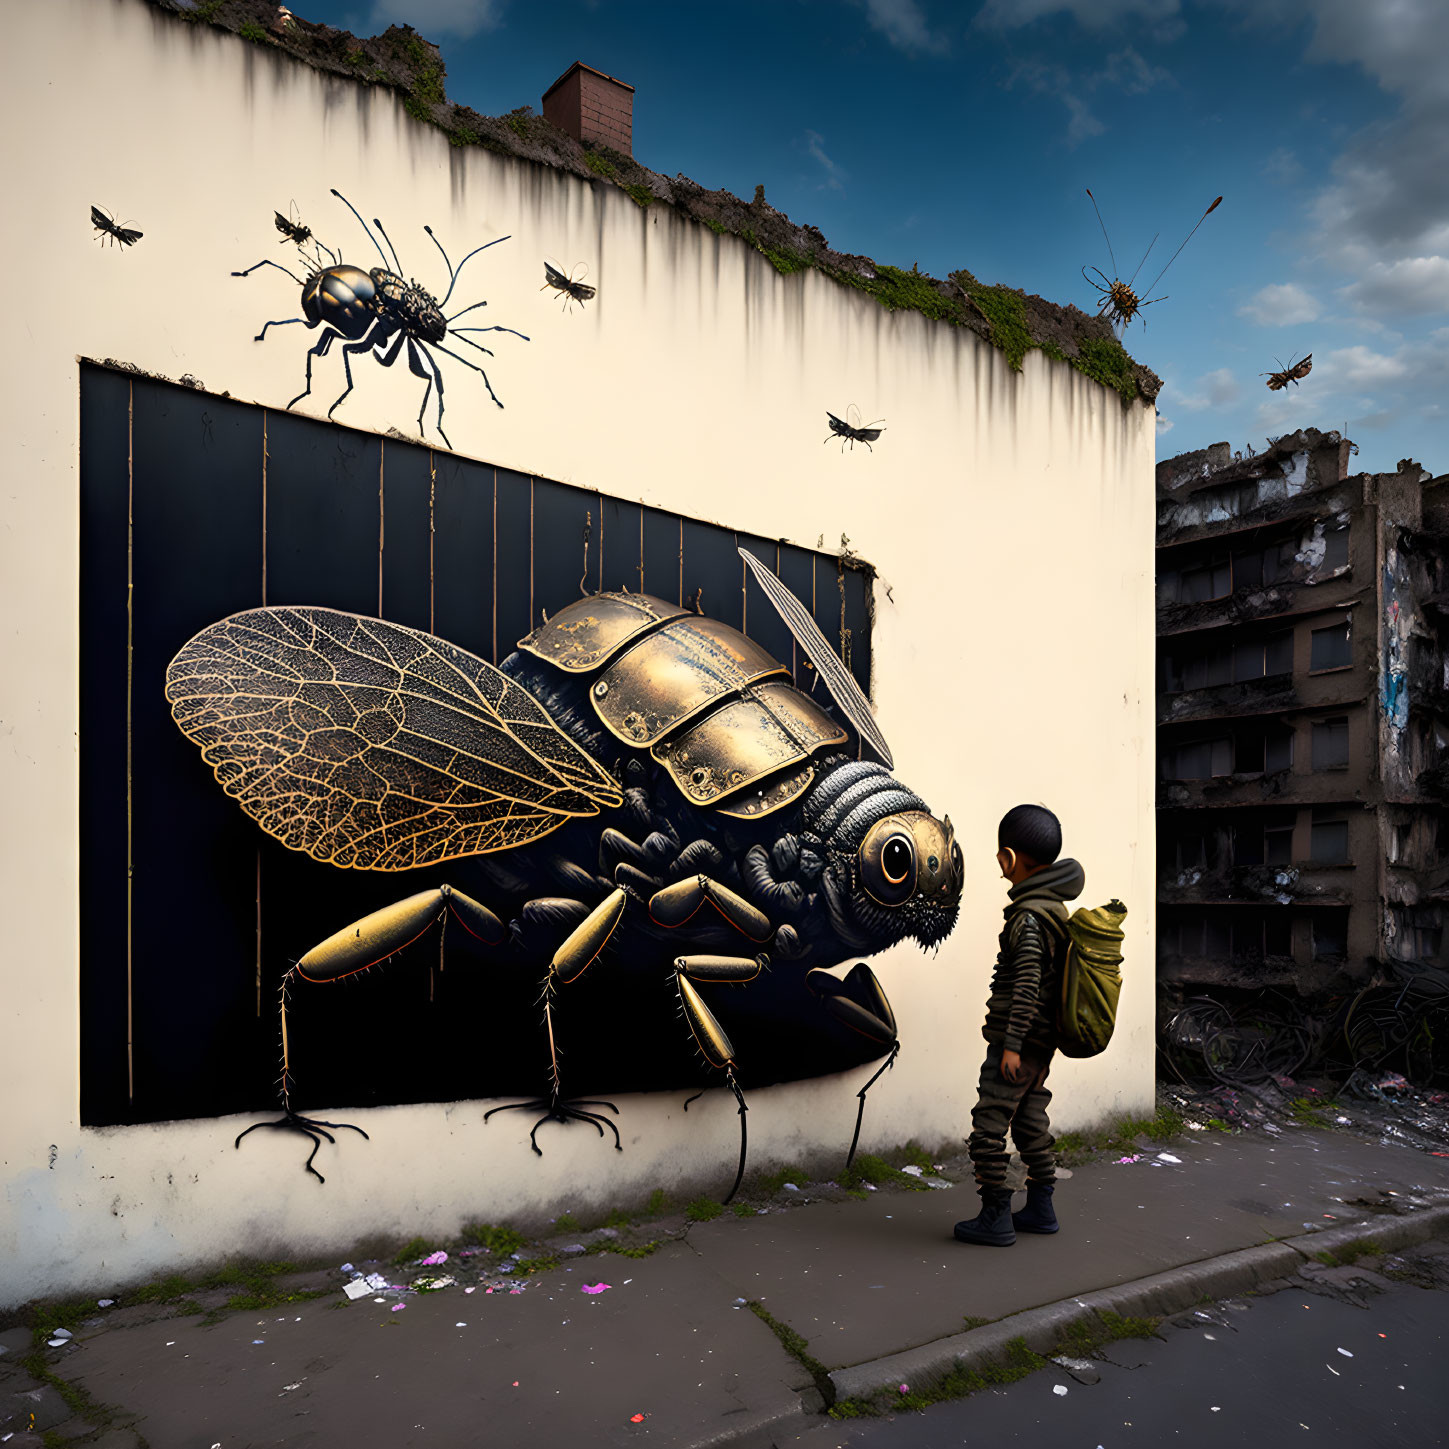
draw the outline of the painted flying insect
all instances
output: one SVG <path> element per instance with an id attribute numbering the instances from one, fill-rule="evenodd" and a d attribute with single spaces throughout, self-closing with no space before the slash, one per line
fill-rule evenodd
<path id="1" fill-rule="evenodd" d="M 118 244 L 123 248 L 131 246 L 142 238 L 143 233 L 126 225 L 119 224 L 101 208 L 93 204 L 91 208 L 91 222 L 103 243 Z"/>
<path id="2" fill-rule="evenodd" d="M 575 300 L 581 306 L 597 294 L 597 289 L 584 283 L 582 278 L 587 275 L 587 265 L 582 263 L 567 274 L 547 261 L 544 264 L 546 281 L 540 291 L 552 288 L 561 293 L 560 300 L 566 311 Z"/>
<path id="3" fill-rule="evenodd" d="M 835 436 L 841 439 L 841 449 L 843 453 L 848 442 L 852 450 L 856 442 L 864 443 L 869 450 L 874 451 L 871 446 L 885 429 L 879 426 L 881 419 L 864 426 L 860 425 L 860 412 L 854 403 L 847 408 L 846 421 L 827 411 L 827 417 L 830 433 L 823 441 L 827 443 Z"/>
<path id="4" fill-rule="evenodd" d="M 290 217 L 278 211 L 274 211 L 275 226 L 285 240 L 293 242 L 300 247 L 313 238 L 312 229 L 301 221 L 294 200 L 292 204 Z"/>
<path id="5" fill-rule="evenodd" d="M 1282 390 L 1291 382 L 1296 385 L 1312 371 L 1312 353 L 1297 362 L 1291 361 L 1287 368 L 1283 367 L 1280 359 L 1275 358 L 1279 365 L 1279 371 L 1259 374 L 1268 378 L 1266 385 L 1270 390 Z"/>
<path id="6" fill-rule="evenodd" d="M 1165 296 L 1142 300 L 1133 288 L 1136 278 L 1157 240 L 1155 236 L 1131 277 L 1125 283 L 1118 276 L 1113 249 L 1093 193 L 1088 187 L 1087 193 L 1092 202 L 1107 245 L 1113 268 L 1113 276 L 1110 280 L 1098 267 L 1090 268 L 1102 282 L 1094 281 L 1085 265 L 1082 269 L 1083 277 L 1101 296 L 1097 315 L 1107 317 L 1112 326 L 1125 329 L 1146 306 L 1165 300 Z M 1195 226 L 1144 291 L 1150 293 L 1207 217 L 1223 201 L 1220 195 L 1207 208 Z"/>
<path id="7" fill-rule="evenodd" d="M 464 928 L 489 971 L 540 986 L 542 1095 L 488 1111 L 534 1111 L 531 1146 L 544 1122 L 586 1121 L 620 1145 L 611 1102 L 565 1096 L 569 1046 L 599 1037 L 627 1059 L 657 1055 L 662 1087 L 694 1086 L 721 1072 L 741 1115 L 740 1182 L 746 1150 L 744 1085 L 833 1073 L 897 1054 L 895 1019 L 879 980 L 862 960 L 842 980 L 826 969 L 909 937 L 934 948 L 955 926 L 965 867 L 951 827 L 879 763 L 852 757 L 842 723 L 792 684 L 789 670 L 738 630 L 672 603 L 629 591 L 585 596 L 550 617 L 497 668 L 438 637 L 372 618 L 312 607 L 261 607 L 213 624 L 191 639 L 168 666 L 166 692 L 176 722 L 243 810 L 285 846 L 337 867 L 386 873 L 454 861 L 469 890 L 446 881 L 351 922 L 304 954 L 282 979 L 282 1117 L 261 1126 L 304 1133 L 313 1143 L 306 1167 L 340 1126 L 295 1113 L 286 1011 L 293 981 L 332 982 L 369 970 L 450 918 Z M 759 560 L 745 558 L 770 595 L 791 600 L 782 615 L 805 649 L 821 661 L 832 652 L 804 608 Z M 844 667 L 819 671 L 865 743 L 879 738 L 865 698 Z"/>
<path id="8" fill-rule="evenodd" d="M 524 334 L 508 327 L 455 326 L 457 319 L 488 304 L 481 300 L 449 316 L 444 313 L 465 263 L 480 252 L 509 238 L 502 237 L 474 249 L 455 268 L 429 225 L 423 228 L 441 254 L 449 273 L 449 286 L 441 302 L 414 280 L 405 280 L 397 254 L 379 219 L 372 222 L 392 253 L 390 258 L 351 203 L 334 188 L 332 192 L 354 214 L 384 263 L 368 271 L 340 260 L 337 253 L 329 266 L 316 266 L 304 280 L 269 258 L 231 275 L 244 277 L 266 265 L 282 271 L 301 287 L 303 316 L 266 322 L 255 340 L 262 341 L 269 327 L 302 323 L 309 329 L 325 327 L 318 341 L 306 354 L 306 387 L 286 405 L 289 409 L 311 393 L 313 359 L 326 356 L 333 343 L 341 339 L 346 388 L 327 411 L 329 419 L 354 388 L 349 357 L 369 353 L 384 367 L 391 367 L 405 353 L 409 370 L 427 383 L 418 417 L 419 433 L 425 434 L 424 417 L 435 386 L 437 391 L 437 430 L 448 448 L 452 446 L 443 428 L 444 390 L 442 370 L 432 351 L 442 352 L 481 375 L 489 395 L 498 407 L 503 408 L 484 369 L 442 344 L 449 336 L 491 357 L 496 354 L 466 334 L 503 331 L 529 341 Z"/>

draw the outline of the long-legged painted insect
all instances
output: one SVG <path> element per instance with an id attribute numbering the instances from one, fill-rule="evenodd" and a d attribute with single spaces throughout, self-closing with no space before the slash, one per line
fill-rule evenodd
<path id="1" fill-rule="evenodd" d="M 1081 268 L 1084 278 L 1101 296 L 1097 314 L 1107 316 L 1114 327 L 1125 328 L 1147 306 L 1166 299 L 1166 296 L 1141 300 L 1133 285 L 1159 234 L 1155 235 L 1131 277 L 1125 282 L 1118 277 L 1113 249 L 1093 193 L 1088 187 L 1087 194 L 1091 200 L 1108 247 L 1114 275 L 1110 280 L 1098 267 L 1090 268 L 1101 280 L 1100 284 L 1089 275 L 1086 267 Z M 1150 293 L 1205 219 L 1223 201 L 1220 195 L 1208 207 L 1192 230 L 1150 284 L 1144 289 L 1144 293 Z"/>
<path id="2" fill-rule="evenodd" d="M 587 265 L 582 263 L 567 274 L 545 260 L 545 285 L 538 290 L 556 289 L 561 295 L 560 300 L 565 311 L 576 301 L 581 306 L 596 295 L 598 289 L 583 282 L 588 270 Z"/>
<path id="3" fill-rule="evenodd" d="M 93 204 L 91 208 L 91 221 L 97 232 L 102 243 L 118 244 L 124 248 L 133 245 L 144 236 L 141 231 L 119 224 L 101 208 Z"/>
<path id="4" fill-rule="evenodd" d="M 865 444 L 869 450 L 874 451 L 871 446 L 885 429 L 877 425 L 884 420 L 880 419 L 861 427 L 859 410 L 855 404 L 850 404 L 847 410 L 846 421 L 827 411 L 827 417 L 831 435 L 822 441 L 828 443 L 834 436 L 841 439 L 841 451 L 844 452 L 847 441 L 853 451 L 856 441 Z"/>
<path id="5" fill-rule="evenodd" d="M 288 240 L 301 247 L 313 237 L 312 229 L 301 221 L 294 199 L 291 205 L 291 216 L 285 215 L 279 211 L 274 211 L 276 229 Z"/>
<path id="6" fill-rule="evenodd" d="M 955 926 L 965 867 L 952 828 L 880 764 L 851 757 L 841 722 L 790 683 L 790 670 L 735 628 L 652 596 L 625 592 L 588 595 L 555 613 L 497 668 L 436 636 L 374 618 L 309 607 L 256 608 L 207 627 L 168 666 L 166 692 L 175 720 L 244 811 L 285 846 L 340 868 L 396 872 L 449 862 L 468 890 L 443 882 L 351 922 L 303 954 L 282 980 L 282 1118 L 261 1125 L 306 1134 L 316 1152 L 339 1126 L 294 1112 L 286 1010 L 292 981 L 334 982 L 372 968 L 450 918 L 477 940 L 501 995 L 512 979 L 525 991 L 540 969 L 545 1092 L 500 1109 L 537 1112 L 530 1143 L 545 1122 L 583 1121 L 615 1134 L 612 1102 L 564 1096 L 565 1048 L 602 1044 L 639 1086 L 694 1088 L 702 1073 L 671 1036 L 650 1046 L 649 1024 L 668 1026 L 671 1002 L 707 1070 L 722 1073 L 741 1116 L 740 1181 L 746 1148 L 743 1081 L 763 1083 L 838 1072 L 897 1054 L 896 1024 L 883 988 L 864 961 L 840 979 L 827 969 L 911 937 L 929 949 Z M 870 747 L 879 739 L 864 696 L 843 666 L 824 668 L 830 648 L 804 608 L 756 558 L 745 561 Z"/>
<path id="7" fill-rule="evenodd" d="M 1271 391 L 1285 389 L 1289 382 L 1298 385 L 1300 380 L 1308 375 L 1312 368 L 1312 354 L 1308 353 L 1301 361 L 1295 362 L 1291 361 L 1287 368 L 1283 367 L 1280 359 L 1275 358 L 1279 365 L 1279 371 L 1259 374 L 1268 378 L 1266 385 Z"/>
<path id="8" fill-rule="evenodd" d="M 356 217 L 384 263 L 368 271 L 340 260 L 313 270 L 304 280 L 268 258 L 232 276 L 245 276 L 266 265 L 284 272 L 302 287 L 303 316 L 265 323 L 255 340 L 262 341 L 269 327 L 302 323 L 310 329 L 324 324 L 326 329 L 307 355 L 305 388 L 287 404 L 289 409 L 312 391 L 312 359 L 324 357 L 340 337 L 347 387 L 328 409 L 329 418 L 354 388 L 349 356 L 371 353 L 382 366 L 390 367 L 405 353 L 409 370 L 427 383 L 418 415 L 419 434 L 425 433 L 424 418 L 434 387 L 437 391 L 437 430 L 447 446 L 452 446 L 443 427 L 444 387 L 442 372 L 432 350 L 444 353 L 481 375 L 489 395 L 498 407 L 503 408 L 484 369 L 442 344 L 449 335 L 489 356 L 496 354 L 466 334 L 504 331 L 528 341 L 527 336 L 509 327 L 455 326 L 457 319 L 488 304 L 480 300 L 449 317 L 444 313 L 463 267 L 473 256 L 509 238 L 502 237 L 474 249 L 454 268 L 430 226 L 423 226 L 448 268 L 450 286 L 440 302 L 414 280 L 405 280 L 397 254 L 379 219 L 372 222 L 392 252 L 391 259 L 351 203 L 334 188 L 332 192 Z"/>

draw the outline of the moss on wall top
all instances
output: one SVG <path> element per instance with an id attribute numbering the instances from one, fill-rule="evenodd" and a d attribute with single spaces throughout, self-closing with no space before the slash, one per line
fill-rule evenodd
<path id="1" fill-rule="evenodd" d="M 763 187 L 747 202 L 729 192 L 708 190 L 681 174 L 668 178 L 609 148 L 579 142 L 526 106 L 494 118 L 447 100 L 442 53 L 408 26 L 394 26 L 369 39 L 295 16 L 268 0 L 147 0 L 151 5 L 186 22 L 213 25 L 333 75 L 397 91 L 408 114 L 443 131 L 456 146 L 477 146 L 621 189 L 642 208 L 659 203 L 753 247 L 785 275 L 812 267 L 837 283 L 869 294 L 888 310 L 917 311 L 927 318 L 967 328 L 1002 351 L 1017 371 L 1027 351 L 1037 348 L 1120 394 L 1123 402 L 1155 400 L 1162 380 L 1128 355 L 1104 318 L 999 284 L 984 284 L 963 268 L 942 281 L 912 267 L 909 271 L 831 249 L 819 228 L 798 225 L 765 201 Z"/>

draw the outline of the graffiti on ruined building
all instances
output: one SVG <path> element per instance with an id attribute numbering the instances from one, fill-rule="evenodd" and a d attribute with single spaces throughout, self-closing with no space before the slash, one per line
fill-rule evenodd
<path id="1" fill-rule="evenodd" d="M 1312 354 L 1308 353 L 1300 362 L 1291 361 L 1285 369 L 1280 359 L 1275 357 L 1280 371 L 1259 373 L 1268 379 L 1266 385 L 1269 390 L 1283 390 L 1291 381 L 1296 387 L 1302 378 L 1306 377 L 1312 370 Z"/>
<path id="2" fill-rule="evenodd" d="M 305 279 L 267 258 L 232 276 L 244 277 L 266 266 L 283 272 L 301 287 L 303 316 L 266 322 L 255 340 L 263 341 L 269 327 L 303 323 L 309 330 L 324 326 L 322 336 L 306 353 L 306 387 L 287 404 L 288 410 L 311 393 L 313 359 L 327 356 L 333 343 L 341 339 L 346 388 L 327 410 L 329 419 L 354 388 L 349 357 L 370 354 L 382 367 L 391 367 L 405 354 L 409 370 L 426 383 L 418 418 L 419 435 L 424 435 L 427 406 L 436 388 L 436 428 L 446 445 L 452 446 L 443 427 L 444 385 L 442 369 L 432 352 L 441 352 L 481 375 L 490 398 L 502 409 L 485 369 L 442 344 L 448 336 L 491 357 L 496 354 L 467 334 L 504 331 L 527 341 L 526 335 L 505 326 L 456 326 L 458 319 L 488 304 L 479 300 L 449 316 L 444 313 L 465 264 L 481 252 L 509 238 L 505 236 L 473 249 L 454 267 L 430 226 L 423 226 L 448 267 L 448 289 L 440 301 L 413 280 L 406 280 L 396 251 L 377 217 L 372 222 L 392 253 L 390 257 L 354 206 L 334 188 L 332 192 L 353 213 L 382 260 L 382 266 L 366 270 L 340 260 L 341 254 L 319 244 L 316 264 Z M 321 266 L 321 251 L 333 259 Z"/>
<path id="3" fill-rule="evenodd" d="M 844 420 L 827 411 L 827 417 L 830 434 L 823 441 L 827 443 L 834 437 L 841 438 L 841 449 L 843 453 L 848 442 L 852 452 L 856 442 L 861 442 L 872 452 L 874 443 L 885 429 L 879 425 L 885 419 L 878 419 L 867 425 L 862 425 L 860 421 L 861 415 L 857 406 L 853 403 L 848 406 Z"/>
<path id="4" fill-rule="evenodd" d="M 91 208 L 91 221 L 98 234 L 98 240 L 103 244 L 118 245 L 123 249 L 133 245 L 142 238 L 143 233 L 131 227 L 130 223 L 120 224 L 103 209 L 93 204 Z"/>
<path id="5" fill-rule="evenodd" d="M 581 263 L 568 273 L 546 261 L 545 266 L 545 285 L 538 290 L 554 289 L 559 292 L 563 310 L 570 310 L 575 301 L 582 308 L 585 302 L 597 295 L 597 288 L 584 283 L 583 279 L 588 273 L 587 264 Z"/>
<path id="6" fill-rule="evenodd" d="M 537 1112 L 530 1143 L 545 1122 L 586 1121 L 621 1147 L 612 1103 L 564 1095 L 569 1038 L 601 1035 L 636 1057 L 657 1051 L 649 1036 L 682 1015 L 699 1058 L 726 1081 L 740 1112 L 739 1187 L 746 1151 L 743 1079 L 770 1080 L 754 1053 L 797 1053 L 844 1025 L 843 1047 L 824 1040 L 819 1071 L 838 1071 L 900 1050 L 885 990 L 863 961 L 841 981 L 824 969 L 908 938 L 935 948 L 955 927 L 965 868 L 952 828 L 880 765 L 849 755 L 847 731 L 761 646 L 726 624 L 644 593 L 589 593 L 538 626 L 498 668 L 434 635 L 335 609 L 267 607 L 249 610 L 202 629 L 168 666 L 166 692 L 174 718 L 242 809 L 284 846 L 341 869 L 394 872 L 468 858 L 468 894 L 449 881 L 356 919 L 304 954 L 282 980 L 282 1118 L 259 1126 L 298 1131 L 313 1141 L 306 1168 L 339 1125 L 295 1113 L 285 1010 L 292 981 L 335 982 L 371 969 L 450 919 L 481 944 L 489 962 L 537 984 L 542 1012 L 542 1096 L 492 1109 Z M 851 719 L 870 708 L 848 672 L 819 670 Z M 589 970 L 606 995 L 576 1013 L 570 988 Z M 830 652 L 818 630 L 781 611 L 803 648 Z"/>
<path id="7" fill-rule="evenodd" d="M 1101 295 L 1097 315 L 1106 317 L 1113 327 L 1124 330 L 1146 307 L 1167 298 L 1161 297 L 1142 300 L 1133 288 L 1137 276 L 1155 244 L 1155 236 L 1130 278 L 1124 283 L 1117 274 L 1117 266 L 1109 235 L 1093 194 L 1088 187 L 1087 194 L 1091 200 L 1108 247 L 1114 275 L 1110 279 L 1097 267 L 1090 268 L 1102 282 L 1094 281 L 1085 265 L 1082 269 L 1083 278 Z M 1219 195 L 1207 208 L 1197 223 L 1150 284 L 1144 289 L 1144 293 L 1151 292 L 1206 218 L 1224 199 Z"/>

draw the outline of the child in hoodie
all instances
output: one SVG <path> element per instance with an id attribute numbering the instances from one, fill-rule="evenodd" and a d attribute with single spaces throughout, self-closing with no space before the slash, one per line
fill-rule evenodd
<path id="1" fill-rule="evenodd" d="M 1017 1230 L 1052 1234 L 1059 1230 L 1052 1201 L 1055 1176 L 1054 1143 L 1046 1112 L 1052 1093 L 1044 1086 L 1054 1048 L 1055 1000 L 1068 911 L 1065 904 L 1084 890 L 1084 872 L 1075 860 L 1059 859 L 1062 842 L 1060 822 L 1050 810 L 1038 805 L 1018 805 L 999 824 L 997 860 L 1004 878 L 1011 882 L 983 1032 L 988 1047 L 982 1068 L 969 1146 L 983 1207 L 977 1217 L 957 1223 L 954 1237 L 963 1242 L 1004 1246 L 1014 1244 Z M 1005 1143 L 1008 1130 L 1028 1169 L 1027 1200 L 1023 1210 L 1014 1214 L 1005 1181 L 1009 1157 Z"/>

